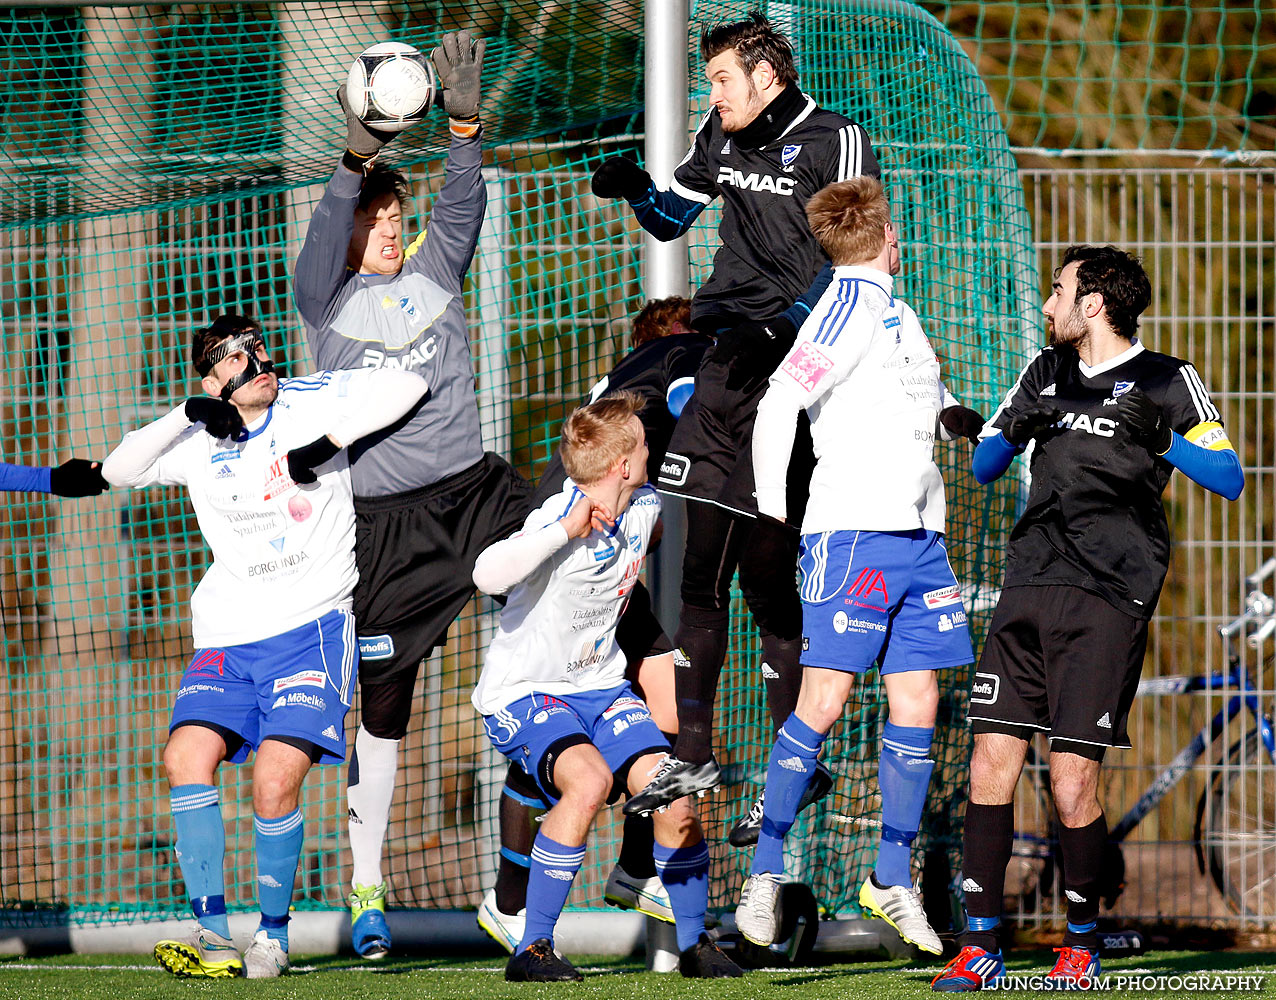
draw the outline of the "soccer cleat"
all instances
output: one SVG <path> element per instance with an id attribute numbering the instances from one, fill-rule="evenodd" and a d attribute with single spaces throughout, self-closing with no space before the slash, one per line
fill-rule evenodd
<path id="1" fill-rule="evenodd" d="M 859 895 L 859 903 L 873 915 L 886 920 L 899 934 L 902 940 L 917 947 L 922 951 L 937 955 L 942 954 L 942 945 L 936 933 L 929 924 L 922 905 L 920 891 L 916 886 L 880 886 L 871 873 L 869 878 L 862 886 Z"/>
<path id="2" fill-rule="evenodd" d="M 491 889 L 485 894 L 477 912 L 477 920 L 478 926 L 504 948 L 508 953 L 513 954 L 524 932 L 526 920 L 526 908 L 521 909 L 515 914 L 506 914 L 498 909 L 495 889 Z"/>
<path id="3" fill-rule="evenodd" d="M 667 891 L 658 876 L 647 878 L 637 878 L 629 875 L 618 863 L 610 873 L 604 893 L 604 900 L 607 904 L 624 909 L 633 910 L 669 923 L 675 923 L 673 910 Z"/>
<path id="4" fill-rule="evenodd" d="M 693 793 L 700 795 L 721 783 L 722 777 L 721 769 L 714 758 L 701 764 L 685 762 L 671 754 L 663 759 L 654 772 L 652 782 L 626 802 L 623 808 L 624 815 L 647 815 L 655 811 L 662 811 L 675 801 Z"/>
<path id="5" fill-rule="evenodd" d="M 252 942 L 244 954 L 243 959 L 246 977 L 254 979 L 275 978 L 288 972 L 289 962 L 287 950 L 276 939 L 269 936 L 266 930 L 260 929 L 255 934 Z"/>
<path id="6" fill-rule="evenodd" d="M 155 946 L 153 953 L 158 964 L 173 974 L 184 977 L 228 978 L 244 975 L 244 964 L 238 951 L 230 939 L 222 936 L 197 923 L 191 932 L 184 938 L 160 940 Z"/>
<path id="7" fill-rule="evenodd" d="M 751 846 L 757 843 L 762 823 L 765 794 L 765 788 L 753 803 L 748 813 L 733 827 L 728 836 L 728 841 L 732 846 L 741 847 Z M 817 762 L 815 772 L 798 805 L 798 813 L 827 796 L 833 788 L 834 781 L 831 773 L 821 762 Z"/>
<path id="8" fill-rule="evenodd" d="M 385 917 L 385 900 L 387 885 L 383 882 L 373 886 L 355 885 L 349 899 L 352 925 L 351 932 L 352 944 L 357 954 L 368 960 L 380 960 L 388 955 L 391 944 L 391 936 Z"/>
<path id="9" fill-rule="evenodd" d="M 1050 988 L 1055 990 L 1088 989 L 1101 972 L 1099 955 L 1084 948 L 1071 946 L 1053 949 L 1060 954 L 1055 965 L 1046 978 Z"/>
<path id="10" fill-rule="evenodd" d="M 941 971 L 932 981 L 932 990 L 939 992 L 966 992 L 977 991 L 996 984 L 1004 975 L 1005 967 L 1001 952 L 990 953 L 981 948 L 966 945 Z"/>
<path id="11" fill-rule="evenodd" d="M 776 938 L 778 918 L 778 901 L 781 875 L 767 872 L 749 876 L 742 888 L 740 899 L 736 912 L 736 927 L 744 937 L 755 944 L 766 947 L 772 944 Z"/>
<path id="12" fill-rule="evenodd" d="M 737 978 L 743 975 L 742 970 L 710 940 L 707 934 L 701 934 L 696 944 L 680 953 L 679 960 L 679 971 L 683 977 L 703 979 L 720 978 Z"/>
<path id="13" fill-rule="evenodd" d="M 580 981 L 584 976 L 569 962 L 556 954 L 549 938 L 541 938 L 531 943 L 526 949 L 510 958 L 505 969 L 505 980 L 512 982 L 553 982 Z"/>

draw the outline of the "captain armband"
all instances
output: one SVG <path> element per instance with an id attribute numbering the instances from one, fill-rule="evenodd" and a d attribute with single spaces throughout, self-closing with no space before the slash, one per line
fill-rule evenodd
<path id="1" fill-rule="evenodd" d="M 1224 428 L 1220 423 L 1211 421 L 1198 424 L 1183 435 L 1188 442 L 1202 448 L 1213 451 L 1226 450 L 1235 450 Z"/>

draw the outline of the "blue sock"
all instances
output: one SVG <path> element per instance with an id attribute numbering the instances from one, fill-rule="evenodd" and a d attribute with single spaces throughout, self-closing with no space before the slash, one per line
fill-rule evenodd
<path id="1" fill-rule="evenodd" d="M 707 906 L 707 878 L 709 866 L 709 854 L 707 843 L 703 841 L 691 847 L 671 848 L 655 843 L 653 853 L 657 873 L 668 894 L 674 915 L 679 950 L 684 951 L 694 946 L 705 930 L 705 914 Z"/>
<path id="2" fill-rule="evenodd" d="M 268 936 L 278 941 L 287 951 L 289 910 L 303 842 L 303 820 L 302 811 L 298 808 L 282 817 L 267 819 L 255 814 L 254 822 L 257 864 L 257 879 L 261 916 L 259 928 L 266 930 Z"/>
<path id="3" fill-rule="evenodd" d="M 911 845 L 918 831 L 930 779 L 935 763 L 929 756 L 934 731 L 933 727 L 902 727 L 887 721 L 884 727 L 879 768 L 879 782 L 882 804 L 882 834 L 874 874 L 879 884 L 885 886 L 911 886 L 913 882 L 911 871 Z"/>
<path id="4" fill-rule="evenodd" d="M 784 870 L 783 853 L 783 839 L 795 820 L 799 803 L 813 775 L 819 752 L 826 735 L 818 732 L 807 726 L 794 712 L 781 727 L 771 752 L 767 774 L 763 821 L 751 868 L 751 875 L 766 872 L 782 874 Z"/>
<path id="5" fill-rule="evenodd" d="M 586 845 L 572 846 L 557 843 L 542 831 L 537 831 L 532 850 L 527 893 L 525 932 L 515 952 L 520 953 L 536 940 L 547 938 L 553 943 L 555 925 L 568 896 L 575 876 L 582 864 Z"/>
<path id="6" fill-rule="evenodd" d="M 201 925 L 224 937 L 230 937 L 224 893 L 225 828 L 220 810 L 217 787 L 201 784 L 174 786 L 170 792 L 170 806 L 177 832 L 176 852 L 188 893 L 193 913 Z"/>

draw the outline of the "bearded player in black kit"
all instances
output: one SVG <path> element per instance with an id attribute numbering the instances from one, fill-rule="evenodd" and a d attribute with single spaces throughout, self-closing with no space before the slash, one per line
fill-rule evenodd
<path id="1" fill-rule="evenodd" d="M 1005 973 L 998 933 L 1005 875 L 1013 841 L 1013 795 L 1033 732 L 1045 732 L 1050 742 L 1050 779 L 1059 818 L 1068 925 L 1049 982 L 1053 989 L 1081 987 L 1100 973 L 1098 936 L 1099 880 L 1108 827 L 1097 794 L 1100 765 L 1108 748 L 1130 748 L 1125 725 L 1141 672 L 1148 627 L 1167 570 L 1170 540 L 1161 496 L 1175 468 L 1207 489 L 1235 501 L 1244 485 L 1243 471 L 1201 378 L 1189 362 L 1146 349 L 1136 336 L 1139 316 L 1151 301 L 1150 283 L 1138 259 L 1114 247 L 1073 246 L 1066 251 L 1044 311 L 1051 328 L 1051 343 L 1027 366 L 984 430 L 972 470 L 982 484 L 995 480 L 1034 439 L 1028 504 L 1010 537 L 1004 583 L 973 685 L 969 713 L 975 735 L 962 867 L 968 925 L 961 951 L 933 982 L 935 991 L 964 992 L 995 986 Z"/>
<path id="2" fill-rule="evenodd" d="M 623 156 L 607 159 L 593 175 L 593 193 L 604 198 L 625 197 L 643 227 L 663 241 L 678 238 L 716 197 L 724 200 L 712 275 L 693 295 L 692 326 L 719 339 L 697 374 L 695 393 L 678 424 L 655 485 L 662 491 L 688 498 L 688 542 L 684 561 L 676 681 L 680 729 L 675 751 L 646 790 L 628 801 L 625 813 L 645 812 L 720 783 L 721 772 L 711 753 L 713 703 L 727 645 L 731 580 L 739 568 L 740 585 L 759 630 L 769 707 L 777 728 L 795 708 L 800 681 L 801 614 L 796 582 L 798 535 L 793 529 L 756 516 L 750 440 L 757 403 L 810 308 L 799 300 L 828 261 L 805 221 L 805 201 L 827 184 L 860 174 L 881 175 L 864 129 L 843 116 L 820 108 L 799 89 L 790 42 L 757 11 L 743 21 L 712 26 L 700 36 L 712 106 L 667 190 L 657 190 L 648 173 Z M 790 495 L 803 504 L 813 463 L 808 431 L 791 466 Z M 813 795 L 827 792 L 832 781 L 825 770 L 811 785 Z M 733 834 L 732 842 L 751 843 L 757 829 L 743 837 Z"/>

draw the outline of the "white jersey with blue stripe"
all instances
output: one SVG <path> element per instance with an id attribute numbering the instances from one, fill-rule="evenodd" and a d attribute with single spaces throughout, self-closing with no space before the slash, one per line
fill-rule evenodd
<path id="1" fill-rule="evenodd" d="M 336 429 L 356 415 L 376 408 L 378 391 L 373 369 L 319 373 L 311 376 L 281 380 L 277 400 L 237 441 L 216 440 L 198 424 L 182 432 L 133 485 L 173 484 L 186 486 L 201 532 L 214 560 L 191 596 L 193 640 L 197 648 L 239 645 L 284 633 L 336 609 L 349 610 L 357 575 L 354 553 L 355 520 L 350 476 L 345 450 L 317 469 L 317 483 L 299 486 L 290 478 L 286 453 Z M 180 405 L 167 419 L 185 420 Z"/>
<path id="2" fill-rule="evenodd" d="M 808 410 L 816 459 L 802 531 L 806 533 L 842 530 L 944 530 L 945 502 L 942 479 L 933 457 L 934 438 L 943 396 L 938 362 L 913 310 L 893 295 L 893 278 L 879 269 L 861 266 L 838 266 L 831 283 L 803 325 L 789 355 L 772 376 L 754 427 L 754 464 L 759 511 L 785 517 L 785 474 L 798 410 Z"/>
<path id="3" fill-rule="evenodd" d="M 625 680 L 626 659 L 614 636 L 617 624 L 640 572 L 651 535 L 660 514 L 660 498 L 649 484 L 637 490 L 613 527 L 605 532 L 595 529 L 586 539 L 572 538 L 511 591 L 471 700 L 476 709 L 486 717 L 530 694 L 561 695 L 614 688 Z M 561 490 L 529 515 L 522 530 L 515 537 L 540 530 L 562 519 L 583 495 L 572 479 L 565 479 Z"/>

